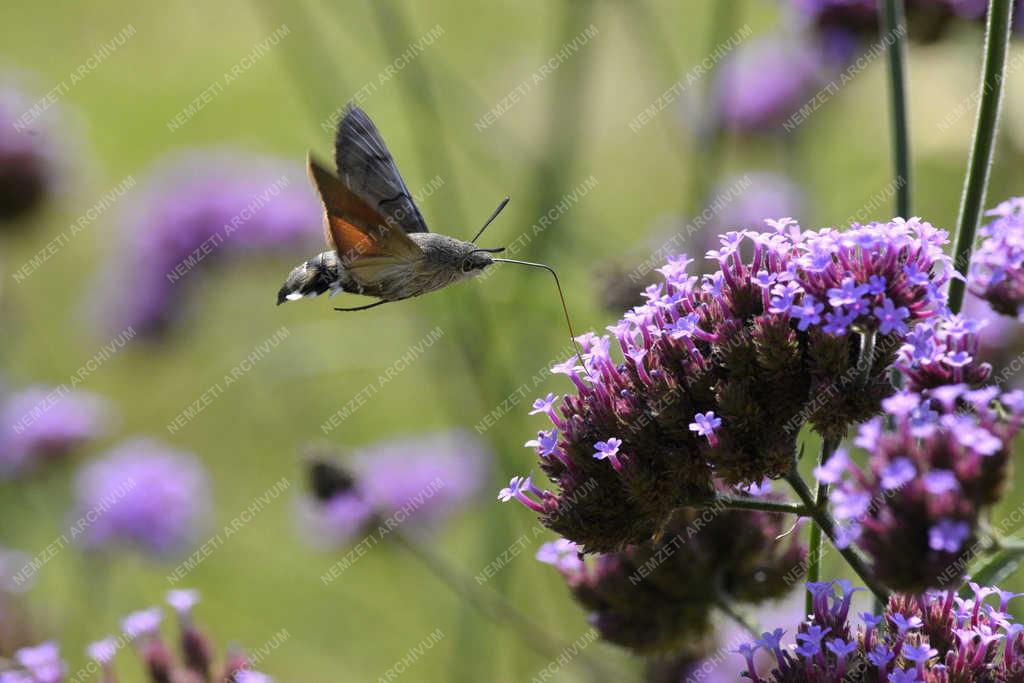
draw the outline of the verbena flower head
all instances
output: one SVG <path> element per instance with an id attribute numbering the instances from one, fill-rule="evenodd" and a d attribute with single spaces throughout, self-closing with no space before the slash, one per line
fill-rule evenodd
<path id="1" fill-rule="evenodd" d="M 66 665 L 60 656 L 59 647 L 55 641 L 47 641 L 35 646 L 21 648 L 15 652 L 9 668 L 3 669 L 4 664 L 0 663 L 0 681 L 14 683 L 62 683 L 67 669 Z"/>
<path id="2" fill-rule="evenodd" d="M 103 435 L 109 422 L 109 411 L 107 403 L 96 395 L 81 391 L 35 386 L 8 396 L 0 404 L 0 479 L 21 475 L 46 462 L 64 457 L 82 445 Z"/>
<path id="3" fill-rule="evenodd" d="M 268 677 L 252 670 L 249 660 L 239 652 L 231 649 L 221 665 L 215 664 L 212 644 L 204 633 L 194 623 L 191 612 L 198 600 L 198 592 L 190 590 L 174 590 L 167 595 L 167 603 L 176 611 L 179 630 L 178 644 L 180 652 L 176 654 L 163 640 L 160 631 L 163 614 L 160 608 L 154 607 L 127 615 L 121 622 L 122 635 L 110 636 L 89 645 L 85 652 L 103 671 L 103 683 L 116 683 L 118 679 L 114 673 L 113 660 L 119 651 L 130 644 L 142 661 L 148 679 L 154 683 L 217 681 L 240 683 L 248 676 L 264 676 L 248 680 L 271 681 Z M 275 647 L 282 635 L 275 634 Z"/>
<path id="4" fill-rule="evenodd" d="M 798 36 L 781 34 L 762 37 L 742 44 L 726 57 L 719 68 L 716 81 L 717 111 L 720 124 L 726 128 L 743 132 L 782 132 L 782 125 L 806 100 L 823 81 L 821 67 L 822 55 Z"/>
<path id="5" fill-rule="evenodd" d="M 53 190 L 61 171 L 61 160 L 58 150 L 66 147 L 66 129 L 59 131 L 62 135 L 58 137 L 53 129 L 52 112 L 36 117 L 30 116 L 37 100 L 12 85 L 0 82 L 0 222 L 21 218 L 40 205 Z"/>
<path id="6" fill-rule="evenodd" d="M 213 264 L 231 256 L 279 247 L 316 236 L 321 220 L 321 207 L 299 168 L 275 159 L 225 149 L 190 151 L 160 161 L 158 169 L 134 190 L 120 217 L 124 249 L 114 270 L 118 279 L 103 283 L 110 290 L 105 299 L 105 318 L 119 330 L 131 324 L 138 332 L 155 336 L 177 319 L 186 291 Z"/>
<path id="7" fill-rule="evenodd" d="M 954 589 L 917 595 L 893 595 L 882 616 L 864 612 L 853 618 L 852 597 L 858 589 L 843 580 L 808 585 L 814 597 L 813 613 L 794 629 L 779 628 L 736 652 L 748 662 L 746 677 L 754 683 L 839 683 L 843 681 L 887 681 L 891 683 L 942 683 L 1020 680 L 1024 665 L 1024 629 L 1007 610 L 1009 600 L 1016 595 L 971 583 L 973 598 L 959 599 Z M 774 668 L 769 675 L 758 675 L 757 662 L 768 660 Z"/>
<path id="8" fill-rule="evenodd" d="M 489 472 L 493 454 L 482 441 L 462 431 L 451 431 L 383 442 L 356 451 L 342 462 L 315 452 L 310 461 L 310 497 L 299 500 L 299 518 L 305 536 L 314 544 L 329 547 L 344 545 L 382 520 L 393 517 L 404 524 L 434 526 L 464 508 L 478 493 Z"/>
<path id="9" fill-rule="evenodd" d="M 759 512 L 743 512 L 714 507 L 703 510 L 679 510 L 657 541 L 583 559 L 577 555 L 581 548 L 564 539 L 543 545 L 537 553 L 537 559 L 553 566 L 562 574 L 574 596 L 588 613 L 588 620 L 604 639 L 638 652 L 667 652 L 688 646 L 708 632 L 712 610 L 722 599 L 753 603 L 784 595 L 801 575 L 806 550 L 798 544 L 795 533 L 789 543 L 778 542 L 777 537 L 788 529 L 783 516 Z"/>
<path id="10" fill-rule="evenodd" d="M 865 42 L 879 40 L 879 21 L 877 5 L 873 0 L 785 0 L 785 4 L 794 9 L 802 21 L 820 30 L 825 40 L 849 42 L 852 37 Z M 951 21 L 956 18 L 977 20 L 983 18 L 987 2 L 983 0 L 907 0 L 905 4 L 907 19 L 907 32 L 910 38 L 925 43 L 937 40 L 943 36 Z"/>
<path id="11" fill-rule="evenodd" d="M 867 467 L 859 468 L 841 455 L 818 472 L 819 480 L 838 484 L 832 496 L 833 512 L 843 528 L 843 542 L 857 541 L 870 557 L 878 580 L 898 590 L 919 591 L 929 587 L 942 587 L 959 579 L 960 557 L 970 558 L 970 548 L 975 541 L 980 510 L 998 500 L 1005 480 L 1012 440 L 1019 430 L 1024 413 L 1024 392 L 1000 393 L 996 387 L 970 391 L 964 384 L 934 388 L 922 395 L 905 391 L 885 401 L 889 421 L 877 417 L 862 426 L 856 444 L 868 451 Z"/>
<path id="12" fill-rule="evenodd" d="M 703 228 L 702 232 L 694 236 L 694 244 L 702 244 L 701 251 L 718 248 L 717 234 L 731 230 L 760 230 L 764 225 L 764 216 L 795 216 L 803 214 L 806 203 L 806 196 L 800 185 L 785 175 L 768 171 L 755 171 L 735 175 L 717 184 L 705 200 L 705 206 L 712 207 L 715 213 L 711 223 L 706 225 L 695 218 L 692 222 L 695 228 Z"/>
<path id="13" fill-rule="evenodd" d="M 87 548 L 99 549 L 121 544 L 135 547 L 154 557 L 166 559 L 185 552 L 198 540 L 211 507 L 209 485 L 204 468 L 196 456 L 147 439 L 133 439 L 119 445 L 102 457 L 83 466 L 76 478 L 76 503 L 69 520 L 72 536 Z"/>
<path id="14" fill-rule="evenodd" d="M 916 324 L 906 337 L 906 342 L 901 348 L 897 365 L 907 381 L 907 387 L 916 391 L 952 384 L 963 384 L 979 388 L 992 374 L 991 364 L 979 361 L 980 339 L 985 336 L 982 332 L 986 325 L 983 321 L 973 320 L 959 315 L 935 317 L 932 321 Z"/>
<path id="15" fill-rule="evenodd" d="M 970 291 L 990 303 L 994 310 L 1005 315 L 1013 316 L 1024 322 L 1024 196 L 1005 201 L 986 214 L 994 219 L 980 229 L 984 239 L 973 253 L 970 266 L 968 284 Z"/>
<path id="16" fill-rule="evenodd" d="M 728 484 L 750 484 L 784 475 L 791 465 L 797 433 L 806 421 L 822 434 L 836 436 L 880 411 L 880 401 L 893 391 L 887 372 L 912 327 L 946 310 L 941 288 L 950 277 L 945 233 L 918 219 L 806 232 L 790 219 L 769 222 L 770 231 L 725 233 L 720 248 L 707 254 L 720 268 L 700 281 L 688 274 L 686 256 L 672 257 L 660 270 L 665 284 L 647 289 L 647 303 L 631 310 L 602 337 L 591 334 L 581 336 L 582 363 L 574 357 L 551 369 L 572 381 L 575 392 L 543 411 L 553 424 L 527 444 L 538 454 L 541 468 L 557 486 L 557 493 L 528 487 L 511 496 L 539 513 L 544 524 L 590 551 L 608 552 L 650 539 L 679 505 L 703 502 L 713 495 L 716 478 Z M 873 363 L 857 363 L 865 335 L 875 337 Z"/>

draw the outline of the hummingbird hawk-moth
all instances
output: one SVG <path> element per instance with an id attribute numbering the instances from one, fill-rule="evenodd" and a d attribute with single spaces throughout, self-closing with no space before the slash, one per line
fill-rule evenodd
<path id="1" fill-rule="evenodd" d="M 473 240 L 469 242 L 430 232 L 378 130 L 365 112 L 351 105 L 338 124 L 335 142 L 336 176 L 310 155 L 308 159 L 309 174 L 325 208 L 324 229 L 329 249 L 293 269 L 278 293 L 277 304 L 330 292 L 331 296 L 343 292 L 378 298 L 376 302 L 355 308 L 340 308 L 335 310 L 364 310 L 385 303 L 399 301 L 437 290 L 480 273 L 496 261 L 490 254 L 501 252 L 504 248 L 486 249 L 478 247 L 473 243 L 507 203 L 505 199 Z"/>
<path id="2" fill-rule="evenodd" d="M 362 109 L 350 105 L 338 124 L 335 140 L 336 176 L 309 154 L 308 171 L 325 209 L 324 230 L 329 249 L 294 268 L 278 292 L 277 304 L 330 292 L 330 297 L 340 292 L 376 297 L 377 301 L 353 308 L 335 308 L 339 311 L 359 311 L 425 294 L 474 276 L 497 262 L 547 269 L 555 279 L 569 333 L 581 359 L 556 271 L 544 264 L 490 256 L 505 248 L 480 248 L 474 243 L 508 203 L 506 196 L 470 242 L 430 232 L 376 126 Z"/>

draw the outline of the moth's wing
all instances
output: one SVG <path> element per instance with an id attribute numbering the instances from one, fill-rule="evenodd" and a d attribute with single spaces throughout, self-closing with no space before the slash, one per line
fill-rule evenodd
<path id="1" fill-rule="evenodd" d="M 350 105 L 338 125 L 335 142 L 335 161 L 339 178 L 366 203 L 399 226 L 407 233 L 429 232 L 424 220 L 396 166 L 395 162 L 375 125 L 362 109 Z"/>
<path id="2" fill-rule="evenodd" d="M 325 235 L 329 245 L 334 247 L 343 266 L 351 270 L 363 259 L 373 258 L 405 263 L 422 258 L 422 250 L 403 230 L 389 223 L 387 218 L 365 202 L 310 155 L 308 162 L 310 176 L 319 193 L 325 208 Z"/>

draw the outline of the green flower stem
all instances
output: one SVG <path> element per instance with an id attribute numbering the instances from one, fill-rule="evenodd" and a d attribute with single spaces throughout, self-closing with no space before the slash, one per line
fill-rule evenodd
<path id="1" fill-rule="evenodd" d="M 836 523 L 825 507 L 827 495 L 819 503 L 818 498 L 810 489 L 799 474 L 795 461 L 786 479 L 797 495 L 812 511 L 811 517 L 814 522 L 811 532 L 812 539 L 809 551 L 808 580 L 812 581 L 820 579 L 821 539 L 822 532 L 836 545 Z M 852 546 L 841 548 L 836 547 L 840 553 L 864 584 L 883 605 L 887 603 L 890 591 L 875 578 L 864 557 Z M 817 542 L 815 546 L 815 530 L 817 530 Z M 816 573 L 812 574 L 812 561 Z"/>
<path id="2" fill-rule="evenodd" d="M 904 0 L 884 0 L 879 5 L 880 25 L 883 39 L 888 39 L 891 35 L 893 42 L 886 48 L 888 64 L 893 157 L 896 183 L 896 215 L 906 218 L 911 216 L 911 179 L 908 123 L 907 116 L 905 64 L 906 58 L 906 28 Z"/>
<path id="3" fill-rule="evenodd" d="M 704 507 L 722 507 L 726 508 L 788 514 L 794 514 L 801 517 L 810 517 L 812 512 L 808 507 L 794 502 L 787 502 L 755 498 L 751 497 L 720 494 L 708 502 Z"/>
<path id="4" fill-rule="evenodd" d="M 961 272 L 967 271 L 978 225 L 984 208 L 986 190 L 994 151 L 1012 21 L 1013 0 L 990 0 L 989 4 L 977 118 L 971 152 L 968 160 L 967 171 L 953 247 L 954 267 Z M 959 313 L 962 307 L 965 290 L 965 281 L 952 279 L 949 288 L 949 307 L 953 313 Z"/>

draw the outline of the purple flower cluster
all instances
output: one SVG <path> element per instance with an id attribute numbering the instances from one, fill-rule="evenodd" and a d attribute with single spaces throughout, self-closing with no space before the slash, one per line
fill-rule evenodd
<path id="1" fill-rule="evenodd" d="M 179 451 L 147 439 L 132 439 L 121 444 L 102 457 L 85 465 L 76 477 L 76 502 L 70 521 L 73 536 L 87 548 L 98 549 L 123 544 L 134 546 L 157 558 L 169 558 L 188 550 L 198 540 L 211 507 L 209 485 L 203 465 L 193 454 Z"/>
<path id="2" fill-rule="evenodd" d="M 319 454 L 312 455 L 309 469 L 311 496 L 299 501 L 299 520 L 304 534 L 312 544 L 327 547 L 342 546 L 387 518 L 396 517 L 398 521 L 427 526 L 437 524 L 461 509 L 480 491 L 494 456 L 483 442 L 465 432 L 452 431 L 385 442 L 357 451 L 343 463 Z"/>
<path id="3" fill-rule="evenodd" d="M 120 637 L 109 636 L 88 646 L 87 653 L 102 671 L 104 683 L 117 683 L 112 663 L 117 651 L 130 642 L 140 658 L 149 679 L 155 683 L 168 683 L 172 681 L 221 681 L 225 683 L 270 683 L 271 678 L 252 670 L 249 660 L 239 651 L 231 649 L 222 665 L 214 666 L 211 644 L 207 637 L 194 623 L 192 611 L 199 598 L 197 590 L 171 590 L 167 595 L 167 602 L 176 613 L 179 630 L 180 658 L 177 658 L 161 637 L 159 630 L 163 615 L 159 606 L 133 613 L 124 618 L 121 625 L 123 633 Z M 25 683 L 37 683 L 32 679 L 27 679 Z M 56 678 L 53 683 L 59 683 L 62 679 Z"/>
<path id="4" fill-rule="evenodd" d="M 177 319 L 183 298 L 182 287 L 199 276 L 192 269 L 204 270 L 227 256 L 259 250 L 271 250 L 318 235 L 321 218 L 320 205 L 298 168 L 280 161 L 228 150 L 204 150 L 184 153 L 159 161 L 159 169 L 135 190 L 120 219 L 125 248 L 114 269 L 117 279 L 103 284 L 111 291 L 104 297 L 105 317 L 117 330 L 132 325 L 138 332 L 156 336 Z"/>
<path id="5" fill-rule="evenodd" d="M 1003 202 L 987 214 L 995 218 L 980 229 L 984 238 L 972 256 L 969 272 L 968 286 L 971 292 L 990 303 L 994 310 L 1005 315 L 1013 316 L 1024 322 L 1024 197 L 1017 197 Z"/>
<path id="6" fill-rule="evenodd" d="M 848 42 L 853 35 L 868 40 L 878 40 L 879 27 L 878 4 L 876 0 L 787 0 L 787 4 L 795 9 L 803 20 L 820 30 L 826 39 Z M 954 19 L 983 20 L 986 14 L 987 0 L 906 0 L 906 8 L 908 35 L 919 42 L 930 42 L 940 39 Z"/>
<path id="7" fill-rule="evenodd" d="M 784 628 L 765 633 L 756 642 L 739 647 L 738 653 L 748 661 L 745 677 L 755 683 L 839 683 L 843 681 L 877 681 L 893 683 L 945 683 L 993 681 L 1020 681 L 1024 673 L 1024 628 L 1008 611 L 1008 602 L 1020 595 L 971 583 L 973 597 L 959 598 L 954 589 L 912 596 L 894 595 L 882 615 L 860 612 L 861 624 L 854 628 L 850 618 L 852 596 L 859 589 L 842 580 L 825 583 L 807 584 L 813 596 L 813 613 L 797 628 L 794 644 L 783 645 Z M 774 667 L 768 676 L 759 675 L 755 660 L 763 655 L 773 661 Z"/>
<path id="8" fill-rule="evenodd" d="M 906 342 L 900 350 L 897 366 L 907 382 L 906 386 L 913 391 L 920 391 L 952 384 L 965 384 L 977 388 L 993 374 L 991 364 L 978 362 L 980 341 L 978 332 L 985 326 L 983 322 L 975 321 L 959 315 L 936 318 L 929 322 L 917 324 L 906 337 Z"/>
<path id="9" fill-rule="evenodd" d="M 972 391 L 964 385 L 949 385 L 928 390 L 924 395 L 904 390 L 883 402 L 889 419 L 878 417 L 862 425 L 855 444 L 869 452 L 866 466 L 860 469 L 841 451 L 815 473 L 820 481 L 837 485 L 832 497 L 832 510 L 842 526 L 842 544 L 856 540 L 872 559 L 875 576 L 896 590 L 917 591 L 959 580 L 960 558 L 968 553 L 975 540 L 980 509 L 997 501 L 1006 477 L 1011 442 L 1024 420 L 1024 391 L 1002 393 L 994 386 Z"/>
<path id="10" fill-rule="evenodd" d="M 23 217 L 37 207 L 53 190 L 61 166 L 57 144 L 57 140 L 48 120 L 25 122 L 22 117 L 33 110 L 35 99 L 10 85 L 0 84 L 0 221 L 12 220 Z"/>
<path id="11" fill-rule="evenodd" d="M 53 389 L 36 386 L 8 396 L 0 404 L 0 479 L 11 478 L 32 470 L 44 463 L 65 457 L 79 447 L 103 435 L 109 422 L 107 402 L 95 395 L 80 391 Z"/>
<path id="12" fill-rule="evenodd" d="M 673 257 L 659 270 L 666 282 L 647 288 L 647 303 L 630 310 L 621 321 L 609 327 L 612 337 L 587 334 L 579 338 L 584 355 L 581 366 L 575 356 L 551 369 L 571 379 L 577 392 L 561 400 L 552 394 L 534 403 L 534 412 L 547 415 L 553 426 L 528 443 L 539 454 L 541 467 L 561 493 L 542 491 L 524 478 L 512 481 L 504 499 L 516 499 L 540 514 L 544 524 L 590 551 L 608 552 L 650 539 L 679 505 L 701 503 L 713 495 L 716 477 L 728 484 L 750 484 L 784 475 L 790 467 L 800 426 L 806 421 L 824 435 L 841 435 L 848 426 L 878 413 L 881 399 L 893 392 L 886 373 L 912 325 L 946 311 L 942 289 L 951 269 L 942 249 L 947 234 L 918 219 L 832 230 L 802 231 L 792 219 L 769 221 L 770 232 L 729 232 L 721 237 L 721 248 L 707 253 L 720 267 L 700 281 L 687 273 L 689 258 Z M 623 355 L 623 362 L 612 360 L 613 339 Z"/>
<path id="13" fill-rule="evenodd" d="M 793 535 L 790 544 L 780 543 L 777 539 L 789 526 L 783 516 L 771 513 L 736 511 L 714 506 L 703 510 L 679 510 L 658 540 L 617 552 L 582 558 L 578 546 L 565 538 L 543 545 L 536 558 L 560 570 L 574 596 L 588 612 L 588 620 L 606 640 L 642 653 L 673 651 L 691 644 L 710 629 L 712 611 L 724 601 L 755 603 L 784 596 L 802 574 L 806 552 Z"/>
<path id="14" fill-rule="evenodd" d="M 823 82 L 823 56 L 812 44 L 802 41 L 798 36 L 780 35 L 767 36 L 742 44 L 731 53 L 721 65 L 716 78 L 716 104 L 719 124 L 728 129 L 747 133 L 758 132 L 782 132 L 782 125 L 814 92 Z"/>

